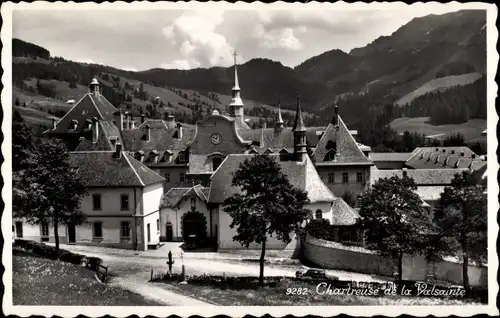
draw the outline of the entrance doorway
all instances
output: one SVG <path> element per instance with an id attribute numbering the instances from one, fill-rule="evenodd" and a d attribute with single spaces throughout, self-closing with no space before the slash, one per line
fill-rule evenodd
<path id="1" fill-rule="evenodd" d="M 22 238 L 23 236 L 23 229 L 22 222 L 15 222 L 15 225 L 16 235 L 18 238 Z"/>
<path id="2" fill-rule="evenodd" d="M 73 224 L 69 224 L 67 225 L 68 237 L 68 244 L 72 244 L 76 243 L 76 226 Z"/>
<path id="3" fill-rule="evenodd" d="M 168 242 L 172 242 L 173 240 L 173 230 L 172 225 L 170 222 L 166 224 L 166 241 Z"/>

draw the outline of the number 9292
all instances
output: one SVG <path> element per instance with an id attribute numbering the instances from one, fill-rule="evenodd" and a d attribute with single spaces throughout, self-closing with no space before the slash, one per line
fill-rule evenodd
<path id="1" fill-rule="evenodd" d="M 300 287 L 298 288 L 287 288 L 286 291 L 286 295 L 306 295 L 308 294 L 308 290 L 309 289 Z"/>

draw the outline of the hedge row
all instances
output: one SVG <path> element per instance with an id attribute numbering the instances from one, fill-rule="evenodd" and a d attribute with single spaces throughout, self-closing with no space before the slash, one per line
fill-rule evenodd
<path id="1" fill-rule="evenodd" d="M 241 289 L 254 288 L 258 285 L 258 277 L 246 276 L 237 277 L 231 276 L 200 275 L 193 275 L 191 276 L 186 276 L 186 281 L 193 285 L 204 286 L 209 286 L 221 288 Z M 304 281 L 316 282 L 316 279 L 308 278 L 302 278 L 278 276 L 268 276 L 264 278 L 265 286 L 270 287 L 275 287 L 279 286 L 281 282 L 285 280 L 297 282 L 306 282 Z M 173 273 L 171 274 L 167 273 L 159 277 L 161 281 L 174 282 L 180 282 L 182 279 L 182 275 L 178 273 Z M 342 284 L 342 282 L 335 279 L 326 278 L 328 279 L 321 279 L 321 282 L 325 282 L 337 285 Z"/>
<path id="2" fill-rule="evenodd" d="M 91 257 L 87 257 L 83 255 L 71 252 L 63 249 L 59 249 L 59 255 L 56 251 L 56 249 L 54 246 L 50 246 L 43 243 L 29 240 L 16 239 L 13 246 L 21 248 L 25 250 L 30 251 L 35 254 L 45 258 L 56 259 L 73 264 L 78 265 L 85 264 L 85 266 L 95 271 L 99 271 L 99 266 L 102 262 L 101 258 Z"/>

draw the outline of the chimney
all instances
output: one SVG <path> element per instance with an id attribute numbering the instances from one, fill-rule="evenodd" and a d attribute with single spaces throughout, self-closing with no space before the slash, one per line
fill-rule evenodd
<path id="1" fill-rule="evenodd" d="M 93 117 L 92 120 L 92 142 L 96 144 L 99 138 L 99 130 L 98 121 L 96 117 Z"/>
<path id="2" fill-rule="evenodd" d="M 55 130 L 56 128 L 56 119 L 54 118 L 52 118 L 52 124 L 53 128 L 51 128 Z"/>
<path id="3" fill-rule="evenodd" d="M 124 114 L 124 129 L 128 129 L 130 128 L 129 123 L 129 113 L 126 111 Z"/>
<path id="4" fill-rule="evenodd" d="M 464 157 L 464 151 L 460 151 L 462 152 L 460 153 L 461 157 Z"/>
<path id="5" fill-rule="evenodd" d="M 122 147 L 121 143 L 117 142 L 115 146 L 115 157 L 117 158 L 121 158 L 122 148 Z"/>
<path id="6" fill-rule="evenodd" d="M 114 114 L 115 119 L 115 123 L 120 131 L 122 131 L 124 129 L 123 122 L 123 115 L 121 110 L 117 110 Z"/>
<path id="7" fill-rule="evenodd" d="M 150 142 L 151 132 L 150 125 L 148 124 L 147 123 L 145 127 L 146 129 L 146 142 Z"/>
<path id="8" fill-rule="evenodd" d="M 403 177 L 407 177 L 407 168 L 404 168 L 402 169 Z"/>
<path id="9" fill-rule="evenodd" d="M 183 136 L 182 125 L 179 123 L 177 123 L 177 139 L 181 140 Z"/>
<path id="10" fill-rule="evenodd" d="M 141 124 L 145 122 L 145 114 L 141 114 Z"/>
<path id="11" fill-rule="evenodd" d="M 332 122 L 331 123 L 336 126 L 340 125 L 339 124 L 338 115 L 338 107 L 339 106 L 335 105 L 334 110 L 334 115 L 332 119 Z"/>

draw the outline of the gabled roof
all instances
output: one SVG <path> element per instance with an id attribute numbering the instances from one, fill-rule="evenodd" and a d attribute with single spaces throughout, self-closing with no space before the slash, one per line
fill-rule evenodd
<path id="1" fill-rule="evenodd" d="M 143 128 L 139 129 L 126 129 L 121 132 L 124 145 L 124 150 L 129 151 L 139 151 L 137 150 L 149 151 L 155 149 L 159 151 L 164 150 L 184 150 L 192 140 L 195 133 L 195 129 L 188 127 L 182 127 L 182 139 L 177 138 L 177 129 L 151 128 L 150 129 L 150 142 L 146 141 L 146 129 Z"/>
<path id="2" fill-rule="evenodd" d="M 264 151 L 270 148 L 273 150 L 284 148 L 294 148 L 294 140 L 292 128 L 288 127 L 285 127 L 277 131 L 275 128 L 260 128 L 244 130 L 239 130 L 238 133 L 242 139 L 249 141 L 257 141 L 260 143 L 260 147 Z M 316 132 L 324 130 L 324 127 L 306 127 L 306 141 L 309 146 L 315 146 L 317 142 Z"/>
<path id="3" fill-rule="evenodd" d="M 355 224 L 357 219 L 361 216 L 341 198 L 337 198 L 333 201 L 332 208 L 332 225 L 346 226 Z"/>
<path id="4" fill-rule="evenodd" d="M 417 169 L 413 170 L 409 168 L 406 172 L 408 177 L 412 178 L 417 186 L 430 185 L 450 185 L 452 180 L 456 174 L 468 169 Z M 403 177 L 403 170 L 384 170 L 372 169 L 370 173 L 370 183 L 372 185 L 380 179 L 386 178 L 390 178 L 396 176 Z"/>
<path id="5" fill-rule="evenodd" d="M 313 154 L 315 158 L 316 165 L 340 165 L 349 164 L 372 165 L 374 164 L 366 157 L 349 131 L 340 116 L 338 118 L 339 125 L 337 126 L 331 123 L 327 127 L 325 132 L 318 143 Z M 336 143 L 336 155 L 334 160 L 331 160 L 327 155 L 334 143 Z"/>
<path id="6" fill-rule="evenodd" d="M 461 147 L 417 147 L 405 163 L 405 165 L 414 169 L 450 168 L 466 168 L 470 166 L 472 162 L 482 161 L 470 148 L 463 146 Z"/>
<path id="7" fill-rule="evenodd" d="M 369 159 L 375 162 L 382 161 L 402 162 L 406 162 L 410 157 L 413 153 L 404 153 L 392 152 L 383 153 L 371 152 L 369 155 Z"/>
<path id="8" fill-rule="evenodd" d="M 172 208 L 178 205 L 184 197 L 192 196 L 196 196 L 206 203 L 208 201 L 207 194 L 209 189 L 199 185 L 193 187 L 179 188 L 171 188 L 168 192 L 163 195 L 161 205 L 160 203 L 160 208 Z"/>
<path id="9" fill-rule="evenodd" d="M 82 179 L 86 187 L 143 187 L 149 185 L 163 182 L 164 178 L 159 175 L 155 172 L 139 162 L 132 157 L 123 152 L 119 159 L 113 151 L 91 151 L 89 152 L 73 152 L 69 153 L 71 165 L 77 169 L 76 172 Z"/>
<path id="10" fill-rule="evenodd" d="M 115 150 L 115 143 L 122 143 L 121 135 L 118 129 L 114 123 L 110 121 L 98 121 L 99 129 L 99 133 L 97 142 L 95 143 L 92 142 L 92 133 L 90 129 L 85 137 L 81 138 L 79 143 L 75 149 L 75 151 L 110 151 Z"/>
<path id="11" fill-rule="evenodd" d="M 70 129 L 72 120 L 77 120 L 77 131 L 85 129 L 85 120 L 95 117 L 99 120 L 104 120 L 109 121 L 113 120 L 113 115 L 116 109 L 103 95 L 99 94 L 87 93 L 70 109 L 67 114 L 57 122 L 55 129 L 51 129 L 45 132 L 50 134 L 55 133 L 66 133 Z"/>
<path id="12" fill-rule="evenodd" d="M 333 202 L 335 197 L 321 179 L 308 155 L 303 162 L 290 161 L 279 161 L 279 156 L 272 155 L 279 163 L 283 172 L 288 178 L 291 184 L 308 193 L 308 196 L 311 203 L 318 202 Z M 253 155 L 238 154 L 234 155 L 230 155 L 225 159 L 217 170 L 212 176 L 210 189 L 209 202 L 217 203 L 221 203 L 227 198 L 237 193 L 241 192 L 239 188 L 231 186 L 233 174 L 246 159 L 250 159 Z"/>

